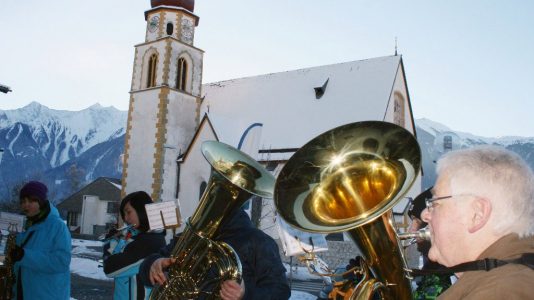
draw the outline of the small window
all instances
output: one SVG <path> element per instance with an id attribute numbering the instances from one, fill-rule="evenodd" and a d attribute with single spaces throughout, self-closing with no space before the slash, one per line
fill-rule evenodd
<path id="1" fill-rule="evenodd" d="M 148 67 L 147 80 L 147 88 L 155 86 L 156 80 L 156 76 L 157 56 L 156 54 L 152 54 L 149 59 Z"/>
<path id="2" fill-rule="evenodd" d="M 393 123 L 398 125 L 404 127 L 405 124 L 404 119 L 404 99 L 401 95 L 396 93 L 395 95 L 394 102 L 394 121 Z"/>
<path id="3" fill-rule="evenodd" d="M 173 24 L 171 23 L 167 23 L 166 28 L 167 35 L 169 35 L 169 36 L 173 34 Z"/>
<path id="4" fill-rule="evenodd" d="M 443 137 L 443 150 L 444 152 L 451 151 L 452 149 L 452 136 L 451 136 L 448 135 Z"/>
<path id="5" fill-rule="evenodd" d="M 110 214 L 114 214 L 118 213 L 119 209 L 119 203 L 117 202 L 108 202 L 107 205 L 107 213 Z"/>
<path id="6" fill-rule="evenodd" d="M 177 89 L 185 91 L 187 79 L 187 64 L 186 60 L 182 57 L 183 58 L 179 58 L 178 62 L 177 77 L 177 81 L 176 85 Z"/>
<path id="7" fill-rule="evenodd" d="M 78 213 L 74 212 L 68 212 L 67 218 L 67 222 L 69 226 L 78 226 Z"/>

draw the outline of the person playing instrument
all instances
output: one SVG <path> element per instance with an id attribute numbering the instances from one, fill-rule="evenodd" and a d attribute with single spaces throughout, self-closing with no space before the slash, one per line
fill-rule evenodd
<path id="1" fill-rule="evenodd" d="M 120 214 L 125 223 L 129 225 L 122 234 L 113 229 L 108 232 L 108 237 L 109 241 L 103 246 L 104 258 L 103 262 L 105 275 L 114 279 L 114 292 L 113 299 L 145 299 L 145 294 L 149 294 L 139 280 L 138 273 L 140 264 L 146 256 L 157 251 L 166 244 L 164 231 L 154 232 L 149 232 L 149 226 L 148 219 L 145 208 L 145 204 L 153 203 L 151 198 L 145 191 L 138 191 L 129 194 L 121 201 L 120 210 Z"/>
<path id="2" fill-rule="evenodd" d="M 19 195 L 21 210 L 27 217 L 23 232 L 18 234 L 16 238 L 16 245 L 9 255 L 15 261 L 14 268 L 16 279 L 14 286 L 15 299 L 70 299 L 70 273 L 71 249 L 71 235 L 65 223 L 60 217 L 57 209 L 49 201 L 47 196 L 48 190 L 45 184 L 37 181 L 30 181 L 21 188 Z"/>
<path id="3" fill-rule="evenodd" d="M 415 277 L 415 281 L 417 284 L 413 299 L 418 300 L 426 300 L 435 299 L 451 285 L 450 277 L 452 273 L 446 274 L 431 274 Z M 421 218 L 421 213 L 426 207 L 425 200 L 432 198 L 432 187 L 419 194 L 412 202 L 408 214 L 411 220 L 410 226 L 407 231 L 413 233 L 427 226 L 427 224 Z M 422 270 L 433 270 L 443 268 L 443 266 L 428 259 L 428 252 L 430 248 L 430 242 L 419 238 L 416 239 L 417 250 L 421 253 L 423 260 Z"/>
<path id="4" fill-rule="evenodd" d="M 432 192 L 434 198 L 426 200 L 427 207 L 422 214 L 422 219 L 429 224 L 431 239 L 429 258 L 453 270 L 459 279 L 437 299 L 530 299 L 534 293 L 534 261 L 534 174 L 525 162 L 516 154 L 501 147 L 493 146 L 478 146 L 472 148 L 452 151 L 442 156 L 437 164 L 437 180 Z"/>
<path id="5" fill-rule="evenodd" d="M 215 235 L 215 240 L 228 243 L 237 253 L 242 264 L 243 278 L 241 283 L 231 280 L 226 281 L 221 284 L 220 297 L 224 300 L 247 299 L 255 300 L 268 299 L 274 299 L 278 300 L 289 299 L 291 293 L 286 276 L 286 271 L 281 261 L 278 246 L 272 238 L 260 230 L 254 227 L 248 215 L 240 208 L 235 208 L 223 221 Z M 163 284 L 167 279 L 163 271 L 176 261 L 169 256 L 178 238 L 174 238 L 169 245 L 156 254 L 147 257 L 141 267 L 140 276 L 145 285 Z"/>

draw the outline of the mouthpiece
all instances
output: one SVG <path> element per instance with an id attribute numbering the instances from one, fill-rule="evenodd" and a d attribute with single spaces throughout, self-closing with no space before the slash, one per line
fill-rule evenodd
<path id="1" fill-rule="evenodd" d="M 401 233 L 398 234 L 399 239 L 404 240 L 409 239 L 413 239 L 430 240 L 430 232 L 428 228 L 426 227 L 424 228 L 419 230 L 415 232 L 411 232 Z"/>

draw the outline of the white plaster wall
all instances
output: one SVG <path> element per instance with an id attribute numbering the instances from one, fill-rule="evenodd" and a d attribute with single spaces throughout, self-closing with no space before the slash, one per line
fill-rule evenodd
<path id="1" fill-rule="evenodd" d="M 158 96 L 159 90 L 149 90 L 133 94 L 132 118 L 130 123 L 130 127 L 128 142 L 128 155 L 126 168 L 125 189 L 126 193 L 141 190 L 151 193 L 152 189 L 153 178 L 152 177 L 155 151 L 157 114 L 158 110 Z"/>
<path id="2" fill-rule="evenodd" d="M 95 218 L 99 213 L 99 205 L 98 205 L 100 201 L 98 197 L 89 195 L 84 195 L 83 198 L 82 209 L 81 232 L 83 234 L 93 234 L 93 226 Z"/>
<path id="3" fill-rule="evenodd" d="M 200 195 L 200 186 L 202 182 L 208 182 L 211 172 L 211 167 L 204 157 L 201 152 L 201 145 L 203 141 L 212 140 L 216 140 L 212 131 L 207 128 L 209 126 L 204 126 L 198 135 L 191 149 L 181 167 L 179 202 L 182 218 L 184 222 L 192 215 L 198 206 Z M 183 231 L 183 226 L 179 230 L 179 231 Z"/>
<path id="4" fill-rule="evenodd" d="M 405 84 L 405 78 L 399 63 L 399 67 L 393 86 L 393 90 L 390 96 L 389 103 L 385 116 L 385 121 L 393 123 L 394 117 L 394 109 L 395 93 L 399 93 L 403 97 L 404 101 L 404 128 L 410 132 L 415 135 L 414 129 L 415 127 L 412 122 L 412 112 L 410 109 L 409 101 L 407 92 L 407 88 Z M 418 175 L 413 184 L 410 190 L 406 193 L 405 197 L 410 197 L 415 198 L 421 191 L 422 177 L 421 170 L 418 170 Z"/>

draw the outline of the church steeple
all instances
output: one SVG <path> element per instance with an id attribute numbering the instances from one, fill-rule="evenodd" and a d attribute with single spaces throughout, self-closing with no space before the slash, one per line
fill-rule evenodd
<path id="1" fill-rule="evenodd" d="M 192 46 L 194 39 L 194 28 L 198 25 L 199 19 L 193 12 L 194 8 L 194 0 L 152 0 L 151 3 L 152 9 L 145 12 L 145 19 L 147 22 L 146 42 L 169 36 L 174 38 Z"/>
<path id="2" fill-rule="evenodd" d="M 150 9 L 145 12 L 147 27 L 144 42 L 136 45 L 129 107 L 123 170 L 123 195 L 138 190 L 149 192 L 154 200 L 170 200 L 175 198 L 177 174 L 176 158 L 186 150 L 194 134 L 199 122 L 199 111 L 202 77 L 203 51 L 193 46 L 194 38 L 194 31 L 199 19 L 193 12 L 194 0 L 152 0 Z"/>

